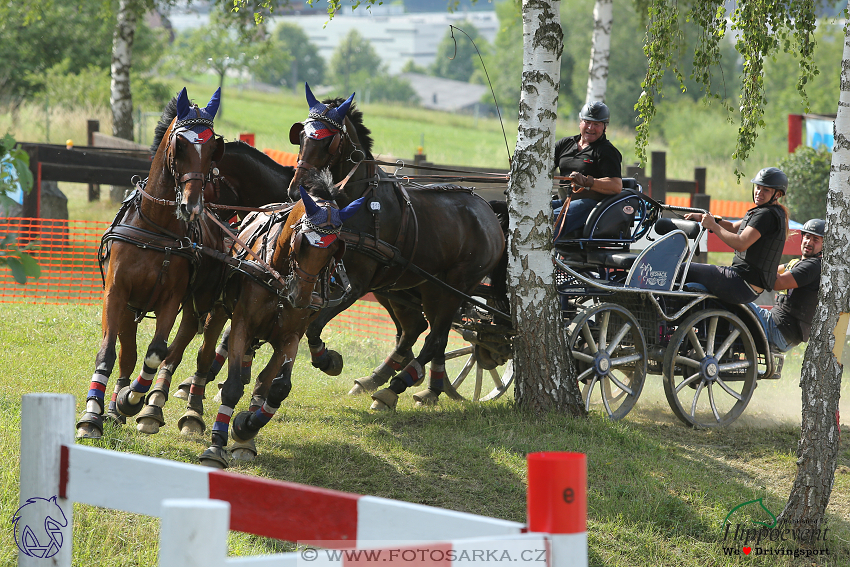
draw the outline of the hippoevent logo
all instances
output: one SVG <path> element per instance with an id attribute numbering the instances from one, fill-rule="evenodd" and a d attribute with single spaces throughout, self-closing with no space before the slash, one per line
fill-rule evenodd
<path id="1" fill-rule="evenodd" d="M 829 556 L 829 549 L 826 542 L 830 530 L 825 525 L 825 521 L 818 525 L 803 521 L 789 522 L 785 521 L 779 522 L 776 517 L 759 498 L 739 504 L 728 513 L 722 524 L 721 544 L 724 555 L 783 556 L 804 557 Z M 739 517 L 748 514 L 753 517 L 763 517 L 764 521 L 753 519 L 735 522 L 733 516 Z M 804 547 L 801 549 L 791 549 L 784 546 L 792 542 Z"/>
<path id="2" fill-rule="evenodd" d="M 57 503 L 57 495 L 49 499 L 34 497 L 27 500 L 14 514 L 12 520 L 15 541 L 20 551 L 28 556 L 47 559 L 57 554 L 63 543 L 62 528 L 67 527 L 68 523 L 64 513 Z"/>

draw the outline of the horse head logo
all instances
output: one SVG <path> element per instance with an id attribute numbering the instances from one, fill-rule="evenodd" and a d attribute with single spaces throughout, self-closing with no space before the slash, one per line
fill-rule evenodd
<path id="1" fill-rule="evenodd" d="M 36 497 L 30 498 L 16 511 L 12 520 L 15 540 L 18 547 L 27 556 L 46 559 L 52 557 L 57 554 L 63 543 L 62 528 L 68 527 L 68 521 L 64 513 L 57 503 L 57 495 L 49 499 Z"/>

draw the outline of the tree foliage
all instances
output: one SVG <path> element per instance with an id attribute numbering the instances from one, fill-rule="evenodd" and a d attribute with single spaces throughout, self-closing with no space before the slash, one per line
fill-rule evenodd
<path id="1" fill-rule="evenodd" d="M 34 182 L 29 168 L 29 155 L 17 146 L 14 138 L 7 133 L 0 141 L 0 208 L 7 209 L 16 203 L 7 195 L 15 192 L 19 189 L 28 194 Z M 28 278 L 39 278 L 41 271 L 39 265 L 26 251 L 27 247 L 19 248 L 14 234 L 4 234 L 0 240 L 0 264 L 8 267 L 17 283 L 25 284 Z"/>
<path id="2" fill-rule="evenodd" d="M 815 18 L 815 0 L 758 1 L 737 3 L 730 15 L 723 0 L 695 0 L 686 5 L 673 0 L 636 0 L 638 7 L 647 14 L 648 19 L 644 50 L 648 60 L 647 72 L 641 85 L 643 90 L 636 106 L 641 121 L 637 128 L 636 151 L 641 161 L 645 162 L 651 122 L 656 112 L 657 97 L 662 93 L 663 77 L 667 68 L 672 68 L 680 86 L 685 86 L 684 68 L 680 62 L 678 46 L 683 43 L 682 21 L 693 21 L 702 31 L 693 56 L 693 70 L 690 77 L 699 84 L 708 98 L 722 99 L 712 71 L 720 66 L 722 41 L 727 35 L 727 17 L 730 31 L 737 34 L 735 48 L 744 63 L 739 90 L 738 129 L 737 145 L 733 158 L 744 160 L 753 148 L 760 129 L 764 127 L 765 86 L 764 79 L 764 61 L 783 51 L 794 56 L 798 62 L 796 89 L 806 101 L 806 84 L 818 74 L 813 61 Z M 727 110 L 734 108 L 730 102 Z"/>
<path id="3" fill-rule="evenodd" d="M 822 147 L 817 149 L 801 145 L 796 151 L 785 158 L 780 162 L 779 167 L 788 176 L 789 190 L 786 197 L 786 203 L 792 219 L 802 223 L 812 218 L 826 219 L 827 197 L 829 189 L 829 180 L 832 152 Z"/>
<path id="4" fill-rule="evenodd" d="M 267 53 L 256 62 L 255 74 L 258 79 L 269 84 L 282 85 L 291 89 L 300 88 L 305 82 L 315 85 L 322 84 L 325 76 L 326 64 L 323 58 L 319 55 L 317 46 L 311 41 L 301 27 L 296 24 L 288 22 L 281 22 L 273 33 L 270 47 Z"/>
<path id="5" fill-rule="evenodd" d="M 467 21 L 461 21 L 449 28 L 438 45 L 435 59 L 430 68 L 430 72 L 435 76 L 469 83 L 476 71 L 481 71 L 481 64 L 478 53 L 487 60 L 491 50 L 488 42 L 478 31 L 473 24 Z M 452 28 L 457 28 L 463 32 L 457 31 Z"/>

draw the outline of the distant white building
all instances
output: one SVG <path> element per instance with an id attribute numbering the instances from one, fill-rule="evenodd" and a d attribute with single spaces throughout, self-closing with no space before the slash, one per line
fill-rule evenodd
<path id="1" fill-rule="evenodd" d="M 483 95 L 489 92 L 489 86 L 475 84 L 415 73 L 401 73 L 400 77 L 408 80 L 420 99 L 420 106 L 425 108 L 450 112 L 476 112 L 476 107 L 480 102 Z"/>
<path id="2" fill-rule="evenodd" d="M 328 62 L 342 39 L 354 28 L 365 38 L 369 40 L 392 74 L 398 74 L 409 59 L 421 67 L 429 67 L 436 57 L 437 46 L 449 30 L 449 25 L 469 21 L 487 41 L 493 43 L 500 25 L 495 11 L 484 11 L 421 13 L 403 14 L 398 6 L 376 7 L 370 11 L 362 7 L 352 11 L 342 11 L 329 23 L 327 13 L 271 17 L 270 27 L 274 28 L 281 21 L 291 22 L 301 26 L 312 42 L 318 46 L 320 55 Z M 209 13 L 191 7 L 184 9 L 175 9 L 167 16 L 176 32 L 205 25 L 209 19 Z M 469 41 L 462 33 L 455 33 L 458 42 Z"/>

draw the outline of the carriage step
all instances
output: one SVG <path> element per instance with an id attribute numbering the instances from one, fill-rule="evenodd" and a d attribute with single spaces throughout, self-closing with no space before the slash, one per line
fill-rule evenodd
<path id="1" fill-rule="evenodd" d="M 770 355 L 774 357 L 774 371 L 772 375 L 768 378 L 762 377 L 760 374 L 759 379 L 766 379 L 777 380 L 782 378 L 782 371 L 784 364 L 785 357 L 785 353 L 771 351 Z"/>

